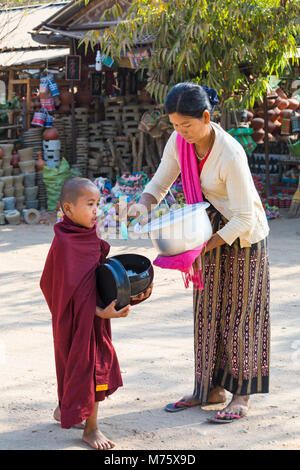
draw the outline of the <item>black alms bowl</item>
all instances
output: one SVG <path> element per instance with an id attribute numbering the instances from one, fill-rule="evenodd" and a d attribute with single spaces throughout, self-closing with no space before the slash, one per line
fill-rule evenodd
<path id="1" fill-rule="evenodd" d="M 153 267 L 150 260 L 144 256 L 136 254 L 123 254 L 112 257 L 114 259 L 120 262 L 124 267 L 128 276 L 130 284 L 131 292 L 130 296 L 133 297 L 138 295 L 146 291 L 153 281 L 154 273 Z"/>
<path id="2" fill-rule="evenodd" d="M 117 300 L 115 307 L 117 311 L 124 307 L 130 303 L 130 295 L 131 291 L 130 282 L 126 271 L 121 262 L 113 258 L 108 258 L 105 263 L 98 266 L 96 270 L 96 280 L 97 288 L 100 298 L 104 304 L 104 307 L 108 306 L 113 300 Z"/>
<path id="3" fill-rule="evenodd" d="M 105 307 L 110 304 L 114 299 L 118 300 L 115 307 L 118 311 L 130 303 L 130 299 L 146 291 L 153 281 L 154 273 L 153 267 L 149 259 L 141 255 L 133 254 L 125 254 L 112 257 L 106 259 L 105 263 L 97 267 L 96 272 L 96 280 L 98 293 Z"/>

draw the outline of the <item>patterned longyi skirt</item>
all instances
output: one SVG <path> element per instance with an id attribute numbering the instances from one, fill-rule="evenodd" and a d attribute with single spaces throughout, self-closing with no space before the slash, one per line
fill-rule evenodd
<path id="1" fill-rule="evenodd" d="M 207 403 L 210 390 L 218 385 L 236 395 L 248 395 L 256 393 L 267 393 L 269 389 L 269 357 L 270 335 L 269 298 L 269 267 L 267 243 L 267 238 L 246 248 L 240 248 L 239 238 L 231 246 L 225 244 L 202 255 L 204 290 L 194 290 L 194 329 L 195 351 L 195 376 L 194 397 L 198 398 L 202 404 Z M 217 232 L 227 221 L 216 209 L 209 207 L 208 212 L 213 228 L 213 233 Z"/>

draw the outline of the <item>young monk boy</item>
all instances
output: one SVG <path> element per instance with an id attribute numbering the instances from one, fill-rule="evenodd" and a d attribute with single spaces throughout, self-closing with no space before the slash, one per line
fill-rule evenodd
<path id="1" fill-rule="evenodd" d="M 83 440 L 95 449 L 110 449 L 115 446 L 114 442 L 102 434 L 97 423 L 98 404 L 123 385 L 117 356 L 111 341 L 110 318 L 126 317 L 130 309 L 129 305 L 117 311 L 114 302 L 104 308 L 97 294 L 95 272 L 97 265 L 104 262 L 111 248 L 107 242 L 98 238 L 95 227 L 100 196 L 97 187 L 90 180 L 83 178 L 74 178 L 67 181 L 62 188 L 60 202 L 64 215 L 63 220 L 54 226 L 55 235 L 47 257 L 40 284 L 42 290 L 52 315 L 52 321 L 59 404 L 53 415 L 58 420 L 63 428 L 84 427 Z M 151 288 L 147 293 L 136 298 L 137 303 L 151 294 Z M 85 425 L 81 424 L 85 419 Z"/>

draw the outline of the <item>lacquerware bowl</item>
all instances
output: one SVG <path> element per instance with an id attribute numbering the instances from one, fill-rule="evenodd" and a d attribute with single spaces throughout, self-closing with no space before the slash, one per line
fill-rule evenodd
<path id="1" fill-rule="evenodd" d="M 125 269 L 129 279 L 130 283 L 131 293 L 131 297 L 136 296 L 140 294 L 145 292 L 149 287 L 153 281 L 154 273 L 153 267 L 150 260 L 146 257 L 141 255 L 135 254 L 123 254 L 112 257 L 120 262 L 121 262 Z"/>
<path id="2" fill-rule="evenodd" d="M 113 300 L 117 300 L 115 307 L 118 311 L 130 303 L 130 292 L 131 294 L 130 282 L 126 271 L 121 262 L 112 258 L 108 258 L 105 263 L 97 267 L 96 272 L 96 278 L 97 288 L 100 298 L 104 304 L 105 307 L 109 305 Z"/>
<path id="3" fill-rule="evenodd" d="M 150 260 L 142 255 L 132 254 L 125 254 L 107 258 L 104 264 L 97 267 L 96 272 L 96 280 L 98 293 L 105 306 L 109 305 L 113 300 L 117 300 L 115 308 L 119 310 L 129 304 L 132 298 L 146 291 L 153 281 L 154 273 L 153 267 Z"/>

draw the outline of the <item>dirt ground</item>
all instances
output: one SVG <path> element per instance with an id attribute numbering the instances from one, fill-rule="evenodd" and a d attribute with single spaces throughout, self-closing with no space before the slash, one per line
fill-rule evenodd
<path id="1" fill-rule="evenodd" d="M 150 299 L 132 309 L 129 317 L 112 321 L 113 340 L 122 370 L 124 386 L 101 405 L 99 423 L 103 432 L 117 443 L 117 450 L 269 449 L 292 450 L 300 448 L 300 219 L 287 219 L 283 216 L 270 222 L 271 302 L 271 381 L 269 394 L 252 396 L 250 414 L 240 421 L 226 425 L 208 424 L 205 419 L 216 411 L 198 407 L 171 415 L 163 410 L 165 405 L 193 391 L 193 349 L 192 288 L 185 289 L 179 273 L 155 268 L 155 280 L 153 293 Z M 76 429 L 64 430 L 51 417 L 56 404 L 56 384 L 50 314 L 39 287 L 40 276 L 53 234 L 53 225 L 22 226 L 1 226 L 0 233 L 0 367 L 1 372 L 0 395 L 0 449 L 35 450 L 86 450 L 90 448 L 80 440 L 82 431 Z M 150 240 L 127 241 L 111 240 L 111 255 L 128 252 L 142 253 L 154 261 L 156 255 Z"/>

